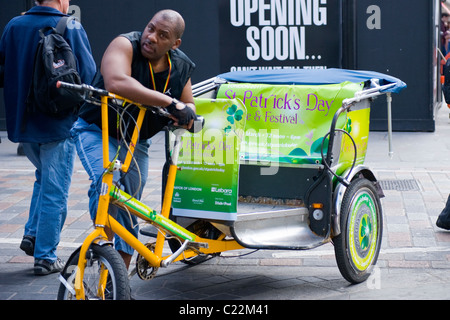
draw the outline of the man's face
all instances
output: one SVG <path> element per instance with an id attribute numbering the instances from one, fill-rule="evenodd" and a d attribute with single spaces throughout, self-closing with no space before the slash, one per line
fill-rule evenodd
<path id="1" fill-rule="evenodd" d="M 145 57 L 151 61 L 155 61 L 160 59 L 171 49 L 176 49 L 180 44 L 182 40 L 178 39 L 174 31 L 175 27 L 171 21 L 164 20 L 161 16 L 156 15 L 149 23 L 145 29 L 142 35 L 141 42 L 141 51 L 144 57 Z"/>

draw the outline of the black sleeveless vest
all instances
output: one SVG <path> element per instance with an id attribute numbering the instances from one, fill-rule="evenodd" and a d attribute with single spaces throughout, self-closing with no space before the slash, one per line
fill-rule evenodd
<path id="1" fill-rule="evenodd" d="M 172 64 L 172 69 L 167 89 L 165 93 L 171 97 L 179 99 L 186 84 L 195 68 L 195 65 L 181 50 L 177 49 L 169 51 Z M 139 81 L 141 84 L 150 89 L 154 89 L 152 83 L 148 61 L 141 53 L 141 47 L 140 43 L 142 32 L 130 32 L 130 33 L 120 35 L 126 38 L 131 42 L 133 49 L 132 72 L 132 77 Z M 154 113 L 149 110 L 146 114 L 140 133 L 140 139 L 146 139 L 150 138 L 160 131 L 167 124 L 168 119 Z M 101 116 L 100 107 L 86 103 L 81 107 L 79 116 L 90 124 L 94 123 L 101 129 Z M 134 129 L 134 122 L 137 118 L 138 111 L 137 107 L 131 106 L 123 116 L 122 125 L 123 131 L 127 133 L 127 140 L 131 140 L 131 135 Z M 108 116 L 109 128 L 109 136 L 116 138 L 119 133 L 117 126 L 117 114 L 122 112 L 124 108 L 117 106 L 109 108 Z M 162 93 L 168 76 L 169 69 L 164 71 L 154 74 L 156 90 Z M 98 71 L 93 83 L 94 87 L 104 88 L 103 78 Z M 127 126 L 124 129 L 123 125 Z"/>

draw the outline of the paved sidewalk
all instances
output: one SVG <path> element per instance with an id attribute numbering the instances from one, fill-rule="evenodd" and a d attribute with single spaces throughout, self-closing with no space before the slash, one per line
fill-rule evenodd
<path id="1" fill-rule="evenodd" d="M 195 300 L 248 300 L 337 299 L 347 300 L 366 299 L 450 299 L 450 232 L 438 229 L 435 225 L 436 218 L 442 209 L 450 191 L 450 130 L 449 109 L 442 107 L 438 112 L 436 133 L 395 132 L 393 139 L 395 153 L 391 160 L 388 156 L 387 134 L 383 132 L 371 132 L 366 163 L 383 183 L 386 196 L 382 201 L 384 212 L 384 229 L 382 249 L 374 275 L 365 283 L 350 286 L 340 275 L 335 261 L 333 247 L 329 244 L 310 251 L 260 251 L 244 250 L 228 252 L 201 265 L 190 267 L 178 263 L 166 269 L 160 269 L 156 278 L 147 283 L 136 276 L 131 277 L 132 292 L 135 299 L 158 300 L 190 299 Z M 8 141 L 5 132 L 0 132 L 2 140 L 0 147 L 0 300 L 55 300 L 59 284 L 56 275 L 37 277 L 32 274 L 33 259 L 25 255 L 18 247 L 23 235 L 23 227 L 26 222 L 34 177 L 34 169 L 25 157 L 16 155 L 16 145 Z M 66 259 L 91 230 L 87 193 L 89 180 L 81 164 L 77 160 L 69 198 L 69 213 L 62 234 L 59 252 L 61 258 Z M 159 208 L 161 185 L 161 169 L 163 161 L 163 136 L 158 134 L 151 149 L 150 173 L 143 200 L 152 207 Z"/>

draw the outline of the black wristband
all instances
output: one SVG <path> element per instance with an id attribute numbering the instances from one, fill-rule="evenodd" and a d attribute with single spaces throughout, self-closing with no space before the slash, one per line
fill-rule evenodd
<path id="1" fill-rule="evenodd" d="M 196 120 L 196 115 L 194 111 L 186 105 L 183 103 L 174 98 L 169 106 L 166 107 L 166 110 L 175 117 L 178 121 L 178 125 L 182 126 L 185 125 L 189 124 L 189 123 L 192 119 Z M 180 110 L 180 109 L 175 108 L 178 103 L 182 103 L 184 106 L 184 108 Z"/>
<path id="2" fill-rule="evenodd" d="M 173 97 L 171 104 L 169 104 L 166 108 L 167 111 L 172 114 L 176 110 L 177 110 L 176 106 L 180 101 L 174 98 Z"/>

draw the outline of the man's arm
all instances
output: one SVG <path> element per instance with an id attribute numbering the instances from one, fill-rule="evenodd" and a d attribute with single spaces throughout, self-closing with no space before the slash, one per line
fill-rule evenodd
<path id="1" fill-rule="evenodd" d="M 106 50 L 103 57 L 101 65 L 101 72 L 103 76 L 106 90 L 110 91 L 134 101 L 149 106 L 167 106 L 171 104 L 172 98 L 164 94 L 154 90 L 149 89 L 144 86 L 138 81 L 131 76 L 131 69 L 133 53 L 133 49 L 131 44 L 125 37 L 118 37 L 113 40 Z"/>
<path id="2" fill-rule="evenodd" d="M 192 91 L 191 79 L 190 78 L 183 89 L 180 99 L 180 100 L 193 110 L 196 111 L 195 107 L 193 94 Z"/>

